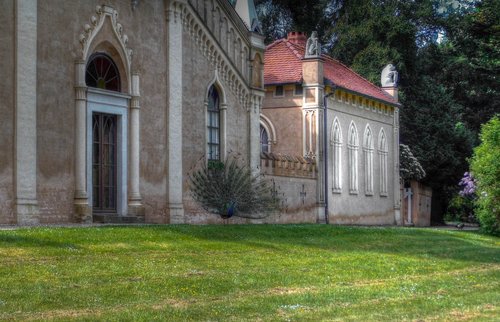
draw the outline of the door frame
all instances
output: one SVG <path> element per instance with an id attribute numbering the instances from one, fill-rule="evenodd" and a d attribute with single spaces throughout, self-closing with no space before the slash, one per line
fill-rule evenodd
<path id="1" fill-rule="evenodd" d="M 89 205 L 93 206 L 92 185 L 92 118 L 93 113 L 103 113 L 116 115 L 117 119 L 117 154 L 117 167 L 116 171 L 117 175 L 117 210 L 117 215 L 122 216 L 127 216 L 127 199 L 128 193 L 127 188 L 128 184 L 127 172 L 128 166 L 127 162 L 128 150 L 128 108 L 131 96 L 120 93 L 93 88 L 88 88 L 87 99 L 86 119 L 87 129 L 86 134 L 87 150 L 86 154 L 87 158 L 87 193 L 89 197 Z"/>

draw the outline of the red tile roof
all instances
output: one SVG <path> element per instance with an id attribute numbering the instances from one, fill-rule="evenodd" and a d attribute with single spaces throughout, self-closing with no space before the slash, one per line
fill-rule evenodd
<path id="1" fill-rule="evenodd" d="M 305 47 L 299 44 L 293 43 L 285 39 L 281 39 L 274 42 L 266 47 L 265 58 L 265 66 L 264 73 L 265 85 L 295 83 L 302 83 L 302 60 L 304 56 Z M 324 77 L 332 83 L 340 88 L 392 104 L 398 104 L 390 95 L 385 93 L 381 88 L 373 84 L 349 68 L 338 61 L 328 56 L 323 54 L 322 57 L 324 61 Z"/>

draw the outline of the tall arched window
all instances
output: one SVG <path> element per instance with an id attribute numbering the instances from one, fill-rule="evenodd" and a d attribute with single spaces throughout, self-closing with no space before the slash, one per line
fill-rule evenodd
<path id="1" fill-rule="evenodd" d="M 368 124 L 365 129 L 364 137 L 363 142 L 364 166 L 365 195 L 373 195 L 373 137 L 371 129 Z"/>
<path id="2" fill-rule="evenodd" d="M 219 94 L 216 88 L 212 85 L 208 93 L 207 118 L 207 144 L 208 160 L 220 160 L 220 109 Z"/>
<path id="3" fill-rule="evenodd" d="M 349 192 L 352 194 L 358 194 L 358 151 L 359 147 L 357 130 L 354 122 L 351 122 L 349 130 L 348 144 L 349 164 Z"/>
<path id="4" fill-rule="evenodd" d="M 261 152 L 264 152 L 269 153 L 270 151 L 270 142 L 268 133 L 264 126 L 260 125 L 260 136 Z"/>
<path id="5" fill-rule="evenodd" d="M 341 186 L 342 182 L 341 177 L 341 155 L 342 137 L 340 125 L 338 119 L 335 119 L 333 127 L 332 137 L 333 151 L 333 193 L 341 193 Z"/>
<path id="6" fill-rule="evenodd" d="M 388 180 L 387 175 L 387 162 L 388 150 L 387 141 L 384 129 L 382 128 L 379 135 L 379 149 L 378 149 L 380 168 L 380 196 L 387 196 L 388 192 L 387 185 Z"/>
<path id="7" fill-rule="evenodd" d="M 120 92 L 120 77 L 118 69 L 116 65 L 111 58 L 107 55 L 103 53 L 94 53 L 89 59 L 86 69 L 86 73 L 85 80 L 87 86 L 107 90 Z"/>

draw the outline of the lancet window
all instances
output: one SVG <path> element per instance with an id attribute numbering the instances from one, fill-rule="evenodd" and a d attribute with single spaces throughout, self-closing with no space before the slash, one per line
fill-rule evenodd
<path id="1" fill-rule="evenodd" d="M 349 130 L 348 144 L 349 166 L 349 192 L 352 194 L 358 194 L 358 151 L 359 147 L 357 130 L 353 121 L 351 123 Z"/>
<path id="2" fill-rule="evenodd" d="M 220 109 L 219 94 L 215 86 L 211 86 L 208 93 L 207 118 L 207 144 L 208 160 L 220 160 Z"/>
<path id="3" fill-rule="evenodd" d="M 373 137 L 371 129 L 369 125 L 367 125 L 365 130 L 363 144 L 364 163 L 365 195 L 373 195 Z"/>
<path id="4" fill-rule="evenodd" d="M 387 184 L 388 180 L 387 165 L 388 149 L 387 140 L 384 129 L 381 129 L 379 136 L 379 145 L 378 149 L 380 169 L 380 196 L 387 196 L 388 186 Z"/>
<path id="5" fill-rule="evenodd" d="M 341 183 L 342 185 L 341 176 L 342 172 L 341 170 L 342 166 L 341 161 L 342 139 L 341 128 L 338 119 L 335 119 L 333 127 L 333 138 L 332 142 L 333 146 L 333 189 L 332 189 L 334 193 L 341 193 Z"/>

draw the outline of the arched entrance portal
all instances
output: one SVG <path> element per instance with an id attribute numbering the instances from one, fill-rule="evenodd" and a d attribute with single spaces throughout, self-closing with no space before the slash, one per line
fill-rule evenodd
<path id="1" fill-rule="evenodd" d="M 127 215 L 127 206 L 126 201 L 127 191 L 126 154 L 128 103 L 130 97 L 120 93 L 121 79 L 119 71 L 113 59 L 105 53 L 97 52 L 90 56 L 86 67 L 85 82 L 88 87 L 87 104 L 87 176 L 89 200 L 92 207 L 93 221 L 110 221 L 116 215 Z"/>
<path id="2" fill-rule="evenodd" d="M 105 5 L 96 7 L 96 16 L 91 17 L 92 24 L 85 25 L 79 39 L 82 46 L 80 59 L 75 61 L 75 220 L 85 222 L 97 221 L 102 222 L 136 222 L 144 221 L 144 209 L 139 189 L 139 160 L 140 142 L 139 131 L 140 103 L 139 76 L 131 72 L 131 59 L 132 51 L 127 47 L 128 37 L 124 34 L 122 25 L 117 22 L 118 12 L 112 8 Z"/>

